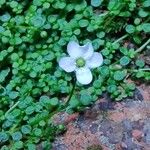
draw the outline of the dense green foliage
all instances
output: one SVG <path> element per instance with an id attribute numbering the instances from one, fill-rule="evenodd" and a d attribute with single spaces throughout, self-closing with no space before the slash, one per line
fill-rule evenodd
<path id="1" fill-rule="evenodd" d="M 57 108 L 63 105 L 63 101 L 71 92 L 75 77 L 73 73 L 69 74 L 60 69 L 58 65 L 59 59 L 66 55 L 66 46 L 69 41 L 73 40 L 77 41 L 81 44 L 91 41 L 94 47 L 95 51 L 101 52 L 104 57 L 104 64 L 100 67 L 93 70 L 94 80 L 90 85 L 84 86 L 77 83 L 74 94 L 71 98 L 66 110 L 70 112 L 81 109 L 97 100 L 102 93 L 107 92 L 113 100 L 121 100 L 128 96 L 132 96 L 135 85 L 127 81 L 128 77 L 144 79 L 146 81 L 150 81 L 150 77 L 149 66 L 144 61 L 140 55 L 149 55 L 150 46 L 147 45 L 150 43 L 149 34 L 150 36 L 150 0 L 72 0 L 0 0 L 0 124 L 1 128 L 0 135 L 0 144 L 1 150 L 10 150 L 25 149 L 34 150 L 40 144 L 45 149 L 50 149 L 53 140 L 56 134 L 60 133 L 65 128 L 62 126 L 54 126 L 51 119 Z"/>

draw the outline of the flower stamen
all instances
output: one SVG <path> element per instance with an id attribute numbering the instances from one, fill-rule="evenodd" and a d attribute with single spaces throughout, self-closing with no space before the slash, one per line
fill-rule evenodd
<path id="1" fill-rule="evenodd" d="M 84 67 L 86 62 L 85 61 L 81 56 L 80 58 L 76 59 L 76 63 L 77 67 L 80 67 L 78 68 L 83 67 Z"/>

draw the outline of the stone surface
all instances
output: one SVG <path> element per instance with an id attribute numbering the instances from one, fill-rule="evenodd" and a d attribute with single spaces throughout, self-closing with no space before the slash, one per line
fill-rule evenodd
<path id="1" fill-rule="evenodd" d="M 81 114 L 76 113 L 71 115 L 65 113 L 57 114 L 55 117 L 55 123 L 63 123 L 67 125 L 67 130 L 65 134 L 58 136 L 53 145 L 53 150 L 93 150 L 97 148 L 104 150 L 150 150 L 150 91 L 150 86 L 142 84 L 137 89 L 134 94 L 133 99 L 127 99 L 121 102 L 111 102 L 107 95 L 103 98 L 97 101 L 92 107 L 88 108 Z"/>
<path id="2" fill-rule="evenodd" d="M 139 130 L 135 129 L 137 130 L 133 130 L 132 133 L 133 138 L 137 139 L 138 140 L 142 138 L 143 134 L 143 132 Z"/>

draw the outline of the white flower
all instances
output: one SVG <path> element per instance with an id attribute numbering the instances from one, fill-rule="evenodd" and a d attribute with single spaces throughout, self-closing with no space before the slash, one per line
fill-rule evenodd
<path id="1" fill-rule="evenodd" d="M 92 80 L 92 74 L 90 70 L 90 69 L 95 68 L 101 66 L 103 62 L 103 58 L 101 54 L 97 52 L 94 52 L 94 51 L 93 47 L 91 43 L 88 43 L 83 46 L 81 46 L 77 43 L 71 40 L 67 46 L 67 51 L 69 55 L 69 57 L 65 57 L 61 58 L 59 62 L 59 66 L 67 72 L 71 72 L 75 71 L 76 75 L 76 77 L 79 83 L 84 84 L 89 84 Z"/>

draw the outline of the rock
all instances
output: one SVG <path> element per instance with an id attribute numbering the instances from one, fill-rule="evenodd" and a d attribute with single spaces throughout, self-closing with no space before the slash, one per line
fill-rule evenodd
<path id="1" fill-rule="evenodd" d="M 105 119 L 106 120 L 102 120 L 104 121 L 102 122 L 100 127 L 99 130 L 105 134 L 106 134 L 110 131 L 111 127 L 111 122 L 110 121 Z"/>
<path id="2" fill-rule="evenodd" d="M 95 134 L 96 133 L 98 128 L 98 124 L 94 123 L 90 126 L 90 130 L 92 134 Z"/>
<path id="3" fill-rule="evenodd" d="M 126 115 L 122 112 L 120 112 L 116 110 L 117 111 L 112 111 L 109 115 L 110 120 L 114 121 L 115 122 L 122 122 L 126 117 Z"/>
<path id="4" fill-rule="evenodd" d="M 68 150 L 67 146 L 64 144 L 59 144 L 54 147 L 56 148 L 52 150 Z"/>
<path id="5" fill-rule="evenodd" d="M 65 123 L 69 123 L 76 120 L 79 114 L 77 113 L 73 113 L 75 114 L 68 115 L 68 116 L 65 121 Z"/>
<path id="6" fill-rule="evenodd" d="M 99 109 L 103 111 L 106 111 L 110 109 L 113 109 L 113 103 L 107 100 L 107 101 L 100 102 L 98 105 Z"/>
<path id="7" fill-rule="evenodd" d="M 132 135 L 134 139 L 138 140 L 142 138 L 143 136 L 143 132 L 139 130 L 136 129 L 132 131 Z"/>
<path id="8" fill-rule="evenodd" d="M 103 150 L 103 147 L 100 145 L 94 145 L 87 147 L 87 150 Z"/>
<path id="9" fill-rule="evenodd" d="M 145 136 L 145 140 L 147 144 L 150 144 L 150 132 L 147 132 Z"/>
<path id="10" fill-rule="evenodd" d="M 124 142 L 126 146 L 125 147 L 127 146 L 127 148 L 122 149 L 125 150 L 137 150 L 138 145 L 137 145 L 133 142 L 132 138 L 129 137 L 129 138 L 124 141 Z"/>
<path id="11" fill-rule="evenodd" d="M 136 90 L 134 92 L 134 100 L 139 101 L 143 101 L 144 100 L 143 96 L 140 91 L 140 90 L 136 88 Z"/>
<path id="12" fill-rule="evenodd" d="M 111 131 L 110 129 L 109 132 L 107 135 L 109 137 L 109 141 L 111 144 L 115 144 L 120 143 L 123 137 L 123 129 L 122 124 L 118 123 L 120 124 L 114 124 L 112 123 Z"/>
<path id="13" fill-rule="evenodd" d="M 123 120 L 122 124 L 123 124 L 124 131 L 131 131 L 132 129 L 132 121 L 131 123 L 128 119 L 124 119 L 126 120 Z"/>
<path id="14" fill-rule="evenodd" d="M 150 56 L 145 56 L 144 59 L 146 64 L 150 65 Z"/>
<path id="15" fill-rule="evenodd" d="M 127 147 L 126 143 L 122 142 L 121 143 L 121 147 L 125 150 L 127 149 Z"/>
<path id="16" fill-rule="evenodd" d="M 90 107 L 86 108 L 82 113 L 71 115 L 61 114 L 57 117 L 56 122 L 64 123 L 67 124 L 67 129 L 66 133 L 62 136 L 58 137 L 53 145 L 54 149 L 55 150 L 85 150 L 89 147 L 93 145 L 101 145 L 104 150 L 149 150 L 150 144 L 150 100 L 150 89 L 149 85 L 144 85 L 144 84 L 137 87 L 140 90 L 136 90 L 134 98 L 129 98 L 124 101 L 120 102 L 108 102 L 106 98 L 101 98 L 94 104 Z M 143 99 L 142 97 L 143 94 Z"/>
<path id="17" fill-rule="evenodd" d="M 140 85 L 139 89 L 141 93 L 143 96 L 144 101 L 149 101 L 150 99 L 150 86 L 148 85 L 143 84 L 141 85 Z"/>

